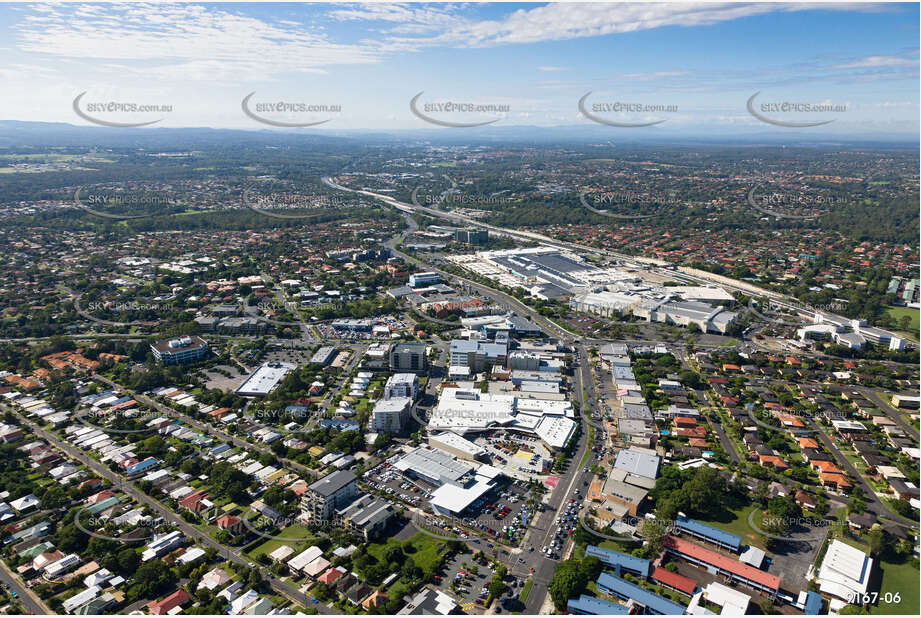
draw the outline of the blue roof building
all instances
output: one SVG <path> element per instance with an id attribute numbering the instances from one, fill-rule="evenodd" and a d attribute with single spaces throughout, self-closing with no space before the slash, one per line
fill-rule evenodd
<path id="1" fill-rule="evenodd" d="M 328 427 L 340 431 L 360 431 L 360 426 L 358 422 L 349 420 L 331 419 L 324 419 L 319 422 L 321 427 Z"/>
<path id="2" fill-rule="evenodd" d="M 148 457 L 147 459 L 133 464 L 126 469 L 126 473 L 129 475 L 135 475 L 149 470 L 160 464 L 159 461 L 153 457 Z"/>
<path id="3" fill-rule="evenodd" d="M 583 594 L 577 599 L 569 599 L 567 603 L 567 609 L 569 613 L 580 615 L 625 615 L 629 612 L 627 606 L 589 596 Z"/>
<path id="4" fill-rule="evenodd" d="M 740 551 L 741 545 L 741 538 L 738 536 L 701 522 L 684 516 L 678 516 L 675 521 L 675 526 L 682 532 L 711 543 L 723 548 L 736 552 Z"/>
<path id="5" fill-rule="evenodd" d="M 626 600 L 630 599 L 645 608 L 645 613 L 661 615 L 683 615 L 687 607 L 655 594 L 639 586 L 608 573 L 602 573 L 596 582 L 599 591 Z"/>
<path id="6" fill-rule="evenodd" d="M 807 591 L 806 596 L 806 600 L 803 609 L 804 615 L 818 615 L 822 608 L 823 599 L 821 595 L 814 591 Z"/>
<path id="7" fill-rule="evenodd" d="M 620 567 L 621 570 L 647 578 L 650 572 L 650 564 L 649 560 L 591 545 L 586 548 L 585 555 L 596 557 L 609 567 Z"/>

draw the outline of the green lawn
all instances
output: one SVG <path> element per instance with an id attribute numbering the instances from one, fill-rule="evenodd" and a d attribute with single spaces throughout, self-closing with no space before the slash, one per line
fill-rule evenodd
<path id="1" fill-rule="evenodd" d="M 584 467 L 588 459 L 591 454 L 591 447 L 594 443 L 594 426 L 590 424 L 588 426 L 588 437 L 587 442 L 588 446 L 585 451 L 583 455 L 579 464 L 579 467 Z"/>
<path id="2" fill-rule="evenodd" d="M 529 593 L 533 584 L 533 579 L 528 578 L 524 584 L 521 591 L 519 595 L 519 600 L 521 603 L 525 603 L 527 599 Z"/>
<path id="3" fill-rule="evenodd" d="M 882 582 L 879 591 L 879 600 L 877 605 L 870 607 L 870 614 L 898 614 L 919 615 L 921 611 L 921 599 L 919 599 L 919 569 L 908 562 L 901 564 L 894 564 L 886 562 L 882 562 L 877 566 L 881 572 Z M 900 598 L 898 602 L 894 602 L 894 596 L 897 592 Z M 891 595 L 889 599 L 890 603 L 885 602 L 887 592 Z"/>
<path id="4" fill-rule="evenodd" d="M 285 539 L 287 540 L 272 539 L 268 539 L 245 554 L 254 559 L 261 555 L 271 553 L 283 545 L 287 545 L 293 548 L 298 553 L 306 549 L 320 540 L 318 537 L 313 536 L 311 532 L 304 526 L 299 524 L 294 524 L 272 535 Z M 299 541 L 288 540 L 290 539 L 303 539 Z"/>
<path id="5" fill-rule="evenodd" d="M 899 307 L 891 306 L 887 308 L 887 313 L 893 317 L 896 323 L 896 328 L 901 331 L 905 332 L 911 336 L 917 342 L 917 336 L 921 322 L 919 318 L 919 310 L 906 307 Z M 911 319 L 907 330 L 901 328 L 900 320 L 903 316 L 907 316 Z"/>
<path id="6" fill-rule="evenodd" d="M 409 541 L 415 550 L 414 552 L 408 552 L 404 550 L 404 553 L 412 557 L 415 564 L 421 568 L 425 569 L 428 565 L 433 564 L 438 560 L 443 548 L 445 541 L 421 532 L 417 532 Z M 389 538 L 386 543 L 372 543 L 367 546 L 367 552 L 379 560 L 381 560 L 385 549 L 388 545 L 403 545 L 404 542 Z"/>
<path id="7" fill-rule="evenodd" d="M 711 521 L 704 521 L 704 523 L 739 536 L 742 540 L 742 546 L 749 544 L 764 549 L 760 534 L 755 531 L 748 523 L 749 514 L 759 508 L 754 505 L 750 505 L 730 512 L 736 517 L 729 522 Z M 761 520 L 756 514 L 755 521 L 756 524 Z"/>

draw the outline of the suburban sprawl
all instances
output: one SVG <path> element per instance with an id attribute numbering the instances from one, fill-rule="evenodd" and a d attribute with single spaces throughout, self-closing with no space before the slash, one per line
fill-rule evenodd
<path id="1" fill-rule="evenodd" d="M 919 457 L 917 152 L 873 150 L 683 147 L 388 145 L 318 137 L 321 149 L 282 132 L 221 149 L 193 135 L 179 148 L 114 141 L 91 151 L 74 145 L 51 166 L 10 148 L 0 211 L 0 505 L 3 612 L 44 614 L 668 614 L 919 614 Z M 829 200 L 776 206 L 808 220 L 771 216 L 750 207 L 746 197 L 767 160 L 774 191 L 810 191 L 845 204 L 845 214 L 823 211 Z M 889 203 L 904 223 L 874 219 L 865 205 Z"/>

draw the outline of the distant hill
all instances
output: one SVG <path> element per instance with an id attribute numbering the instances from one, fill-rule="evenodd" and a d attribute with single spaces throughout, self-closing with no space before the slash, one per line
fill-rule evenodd
<path id="1" fill-rule="evenodd" d="M 458 129 L 436 127 L 401 130 L 295 130 L 184 128 L 110 128 L 59 123 L 0 120 L 0 148 L 23 147 L 61 147 L 90 146 L 120 148 L 130 147 L 165 149 L 220 146 L 229 144 L 279 146 L 311 144 L 337 146 L 427 142 L 450 145 L 540 144 L 563 143 L 593 144 L 748 145 L 831 148 L 851 147 L 917 149 L 917 142 L 906 141 L 904 135 L 881 134 L 872 139 L 822 133 L 794 132 L 767 127 L 744 134 L 732 133 L 722 127 L 701 127 L 692 130 L 664 125 L 640 130 L 608 127 L 592 123 L 558 126 L 496 125 Z"/>

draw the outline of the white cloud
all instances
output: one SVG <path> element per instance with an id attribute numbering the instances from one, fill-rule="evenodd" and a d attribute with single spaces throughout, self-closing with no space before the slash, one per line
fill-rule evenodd
<path id="1" fill-rule="evenodd" d="M 321 71 L 332 66 L 377 63 L 382 55 L 370 45 L 335 43 L 323 32 L 289 20 L 272 23 L 226 10 L 193 5 L 163 4 L 133 4 L 90 8 L 78 7 L 69 13 L 62 7 L 58 12 L 38 11 L 18 24 L 18 46 L 23 52 L 94 61 L 122 61 L 130 64 L 138 75 L 154 73 L 160 78 L 216 80 L 228 79 L 243 80 L 270 77 L 274 74 Z"/>
<path id="2" fill-rule="evenodd" d="M 519 9 L 500 20 L 472 21 L 459 21 L 454 28 L 432 38 L 404 40 L 418 45 L 451 44 L 459 46 L 476 47 L 572 39 L 638 31 L 670 26 L 701 26 L 774 12 L 786 12 L 816 9 L 827 10 L 883 10 L 870 5 L 767 3 L 680 3 L 553 3 L 531 9 Z M 381 11 L 392 16 L 394 12 Z"/>
<path id="3" fill-rule="evenodd" d="M 916 49 L 911 57 L 904 55 L 880 55 L 868 56 L 852 62 L 838 65 L 832 68 L 841 69 L 872 68 L 882 68 L 911 66 L 918 67 L 919 61 Z"/>

